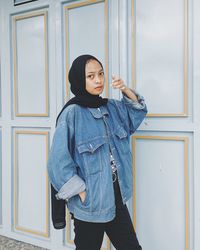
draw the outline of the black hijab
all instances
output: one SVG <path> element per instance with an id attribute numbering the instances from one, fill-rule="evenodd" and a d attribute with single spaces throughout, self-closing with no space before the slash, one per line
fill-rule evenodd
<path id="1" fill-rule="evenodd" d="M 89 60 L 96 60 L 101 66 L 103 70 L 103 67 L 101 63 L 98 59 L 93 56 L 89 55 L 81 55 L 74 60 L 71 67 L 69 71 L 68 78 L 71 85 L 71 91 L 75 96 L 66 103 L 62 109 L 57 117 L 56 121 L 56 125 L 57 125 L 58 119 L 66 107 L 72 104 L 77 104 L 84 107 L 95 108 L 97 108 L 103 105 L 106 105 L 108 100 L 107 98 L 103 98 L 98 95 L 93 95 L 87 92 L 86 88 L 85 73 L 85 69 L 86 65 Z M 55 196 L 57 192 L 51 184 L 51 196 L 52 214 L 52 218 L 53 224 L 55 229 L 61 229 L 65 227 L 66 225 L 65 217 L 66 213 L 66 204 L 65 200 L 57 200 Z"/>
<path id="2" fill-rule="evenodd" d="M 106 105 L 108 100 L 107 98 L 103 98 L 98 95 L 93 95 L 86 91 L 86 83 L 85 68 L 88 61 L 92 60 L 96 60 L 101 66 L 103 70 L 103 68 L 102 64 L 98 59 L 91 55 L 81 55 L 74 60 L 71 67 L 69 71 L 68 78 L 71 85 L 71 91 L 75 96 L 66 103 L 59 114 L 57 118 L 56 123 L 57 124 L 58 119 L 61 114 L 66 107 L 72 104 L 77 104 L 84 107 L 95 108 L 97 108 L 103 105 Z"/>

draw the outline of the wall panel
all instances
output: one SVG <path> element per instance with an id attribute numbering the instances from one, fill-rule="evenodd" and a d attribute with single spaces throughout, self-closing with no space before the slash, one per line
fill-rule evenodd
<path id="1" fill-rule="evenodd" d="M 145 250 L 149 248 L 157 250 L 170 250 L 173 249 L 171 245 L 173 241 L 173 248 L 177 250 L 189 250 L 189 208 L 188 165 L 188 138 L 186 137 L 144 136 L 134 136 L 133 142 L 134 154 L 134 222 L 138 235 Z"/>
<path id="2" fill-rule="evenodd" d="M 0 127 L 0 225 L 2 225 L 2 131 Z"/>
<path id="3" fill-rule="evenodd" d="M 188 110 L 188 25 L 188 0 L 166 1 L 158 1 L 132 0 L 133 10 L 133 23 L 134 27 L 133 32 L 133 78 L 136 85 L 140 92 L 145 96 L 148 103 L 149 111 L 148 116 L 187 116 Z"/>
<path id="4" fill-rule="evenodd" d="M 67 97 L 70 95 L 69 90 L 68 75 L 68 71 L 70 67 L 73 60 L 78 56 L 84 54 L 90 54 L 95 56 L 101 61 L 104 66 L 106 81 L 108 81 L 108 4 L 107 0 L 104 1 L 100 0 L 95 0 L 91 1 L 85 1 L 78 3 L 65 6 L 65 18 L 66 50 L 66 93 Z M 106 84 L 105 93 L 108 97 L 108 84 Z"/>
<path id="5" fill-rule="evenodd" d="M 48 136 L 49 138 L 48 132 L 40 131 L 14 130 L 14 228 L 17 230 L 45 237 L 48 237 L 49 222 L 48 201 L 48 182 L 46 166 L 48 155 Z"/>
<path id="6" fill-rule="evenodd" d="M 2 84 L 1 81 L 2 83 L 1 76 L 1 63 L 2 65 L 1 58 L 1 40 L 0 43 L 0 118 L 2 115 L 2 95 L 1 97 L 2 93 L 1 88 Z"/>
<path id="7" fill-rule="evenodd" d="M 14 110 L 16 116 L 48 116 L 48 75 L 47 42 L 47 11 L 40 11 L 17 16 L 13 16 L 13 46 L 14 50 L 13 54 L 14 64 Z"/>

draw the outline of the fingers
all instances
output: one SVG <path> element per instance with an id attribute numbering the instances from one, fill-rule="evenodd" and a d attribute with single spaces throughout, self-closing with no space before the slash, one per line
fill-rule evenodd
<path id="1" fill-rule="evenodd" d="M 80 198 L 82 202 L 84 202 L 86 197 L 86 192 L 84 191 L 80 193 L 79 194 Z"/>
<path id="2" fill-rule="evenodd" d="M 118 89 L 122 90 L 125 89 L 125 85 L 123 80 L 119 78 L 117 78 L 114 74 L 112 77 L 112 84 L 111 84 L 114 89 Z"/>

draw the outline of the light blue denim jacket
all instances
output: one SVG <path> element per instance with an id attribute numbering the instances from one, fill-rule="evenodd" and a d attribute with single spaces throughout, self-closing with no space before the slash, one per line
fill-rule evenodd
<path id="1" fill-rule="evenodd" d="M 143 97 L 136 93 L 139 103 L 133 101 L 124 95 L 121 101 L 117 100 L 109 99 L 107 105 L 99 108 L 87 108 L 74 104 L 67 107 L 60 116 L 54 135 L 48 161 L 48 172 L 50 181 L 57 191 L 57 199 L 62 199 L 67 200 L 67 205 L 70 212 L 73 213 L 75 218 L 85 221 L 94 222 L 107 222 L 112 220 L 115 216 L 115 206 L 114 193 L 111 168 L 110 163 L 110 148 L 114 157 L 117 167 L 118 177 L 123 203 L 125 203 L 131 198 L 132 192 L 132 156 L 130 148 L 130 137 L 142 122 L 147 112 Z M 85 189 L 86 197 L 83 203 L 78 194 Z"/>

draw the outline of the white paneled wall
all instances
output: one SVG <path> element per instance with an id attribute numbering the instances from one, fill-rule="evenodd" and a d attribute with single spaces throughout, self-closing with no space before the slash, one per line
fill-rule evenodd
<path id="1" fill-rule="evenodd" d="M 14 80 L 14 108 L 16 116 L 48 116 L 48 62 L 47 35 L 47 11 L 35 11 L 30 13 L 14 15 L 12 18 L 13 44 Z"/>
<path id="2" fill-rule="evenodd" d="M 136 88 L 146 98 L 149 114 L 132 139 L 134 184 L 133 199 L 127 204 L 143 250 L 200 250 L 200 244 L 200 153 L 200 44 L 200 0 L 73 0 L 39 0 L 15 6 L 12 0 L 0 0 L 0 51 L 0 184 L 0 234 L 53 250 L 75 249 L 73 239 L 74 237 L 73 224 L 68 213 L 66 230 L 57 231 L 53 229 L 51 218 L 50 197 L 46 166 L 50 146 L 55 128 L 55 118 L 66 100 L 72 97 L 67 76 L 69 68 L 74 58 L 83 53 L 93 54 L 101 60 L 105 69 L 106 81 L 104 96 L 112 98 L 120 98 L 119 91 L 111 89 L 110 85 L 112 73 L 122 77 L 130 87 Z M 101 250 L 114 250 L 106 234 Z"/>
<path id="3" fill-rule="evenodd" d="M 0 229 L 2 225 L 2 125 L 0 128 L 0 143 L 1 147 L 0 154 Z M 1 111 L 2 105 L 1 91 L 2 81 L 1 72 L 2 60 L 1 56 L 2 52 L 1 49 L 2 51 L 2 39 L 0 39 L 0 120 L 2 115 L 2 109 Z M 2 8 L 0 8 L 0 18 L 2 21 Z M 0 32 L 2 31 L 1 26 L 0 24 Z"/>
<path id="4" fill-rule="evenodd" d="M 135 38 L 136 42 L 136 54 L 135 58 L 136 72 L 135 76 L 137 85 L 146 98 L 149 103 L 149 115 L 160 116 L 176 116 L 187 115 L 187 111 L 188 67 L 187 68 L 188 58 L 188 1 L 186 0 L 155 1 L 135 0 L 135 9 L 136 31 Z M 155 90 L 160 94 L 154 95 Z"/>
<path id="5" fill-rule="evenodd" d="M 1 229 L 2 221 L 2 132 L 0 129 L 0 227 Z"/>
<path id="6" fill-rule="evenodd" d="M 135 193 L 134 206 L 135 226 L 145 249 L 147 249 L 149 245 L 153 245 L 155 249 L 169 249 L 169 243 L 174 242 L 173 247 L 176 249 L 189 249 L 189 227 L 189 202 L 188 198 L 189 193 L 188 180 L 188 153 L 189 155 L 188 146 L 188 137 L 173 136 L 135 136 L 133 145 L 135 152 L 135 160 L 134 164 L 135 170 L 135 181 L 134 189 Z"/>
<path id="7" fill-rule="evenodd" d="M 14 228 L 17 230 L 38 235 L 45 237 L 49 237 L 49 225 L 48 212 L 49 208 L 48 199 L 49 194 L 48 189 L 48 180 L 45 166 L 48 158 L 48 153 L 49 137 L 48 132 L 44 131 L 39 131 L 19 130 L 13 130 L 13 135 L 14 143 L 13 141 L 14 163 L 14 177 L 13 175 L 14 188 L 13 192 L 14 194 Z"/>
<path id="8" fill-rule="evenodd" d="M 66 94 L 68 98 L 70 95 L 68 79 L 67 78 L 68 70 L 72 62 L 78 55 L 85 54 L 91 54 L 98 58 L 102 63 L 104 67 L 105 71 L 106 79 L 108 79 L 108 21 L 108 1 L 97 0 L 99 1 L 92 1 L 83 1 L 79 3 L 72 3 L 64 5 L 65 31 L 65 44 L 66 52 L 65 50 L 66 60 L 65 62 L 66 66 Z M 108 95 L 108 86 L 106 86 L 106 95 Z"/>

